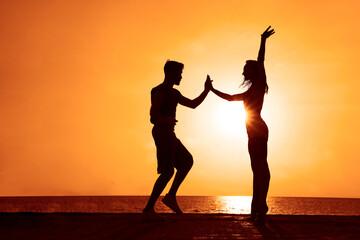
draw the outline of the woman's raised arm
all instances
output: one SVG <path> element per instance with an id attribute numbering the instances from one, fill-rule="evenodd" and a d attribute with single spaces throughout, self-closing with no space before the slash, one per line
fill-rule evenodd
<path id="1" fill-rule="evenodd" d="M 274 29 L 270 29 L 271 27 L 270 25 L 264 32 L 261 36 L 261 43 L 258 55 L 258 59 L 257 59 L 259 63 L 263 63 L 264 62 L 265 50 L 265 43 L 267 38 L 271 36 L 271 35 L 275 33 Z"/>

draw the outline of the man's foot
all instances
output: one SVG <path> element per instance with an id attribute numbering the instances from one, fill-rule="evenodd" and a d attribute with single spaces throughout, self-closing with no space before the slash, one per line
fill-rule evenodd
<path id="1" fill-rule="evenodd" d="M 156 214 L 155 210 L 153 208 L 151 209 L 144 208 L 142 212 L 144 214 Z"/>
<path id="2" fill-rule="evenodd" d="M 155 209 L 143 209 L 142 216 L 143 216 L 143 220 L 146 221 L 163 221 L 163 219 L 153 210 Z"/>
<path id="3" fill-rule="evenodd" d="M 178 214 L 182 214 L 183 213 L 181 209 L 179 207 L 177 203 L 176 198 L 172 197 L 170 197 L 167 193 L 164 198 L 162 200 L 163 203 L 176 213 Z"/>

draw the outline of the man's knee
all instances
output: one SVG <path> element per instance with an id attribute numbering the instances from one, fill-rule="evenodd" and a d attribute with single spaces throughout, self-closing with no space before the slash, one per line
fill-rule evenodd
<path id="1" fill-rule="evenodd" d="M 179 160 L 177 163 L 176 167 L 178 171 L 187 172 L 189 172 L 192 167 L 194 162 L 193 159 L 192 155 L 189 153 L 190 154 L 183 155 L 181 159 L 180 157 Z"/>
<path id="2" fill-rule="evenodd" d="M 268 169 L 267 171 L 267 181 L 270 181 L 271 177 L 270 171 Z"/>
<path id="3" fill-rule="evenodd" d="M 170 169 L 165 169 L 161 174 L 162 177 L 167 180 L 170 180 L 174 174 L 174 168 L 168 168 Z"/>
<path id="4" fill-rule="evenodd" d="M 193 159 L 192 155 L 190 154 L 189 154 L 186 159 L 186 163 L 184 167 L 185 169 L 189 171 L 192 167 L 194 162 Z"/>

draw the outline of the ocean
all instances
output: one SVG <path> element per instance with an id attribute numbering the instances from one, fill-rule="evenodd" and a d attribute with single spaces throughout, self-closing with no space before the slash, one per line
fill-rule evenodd
<path id="1" fill-rule="evenodd" d="M 26 212 L 49 213 L 61 212 L 92 213 L 141 213 L 148 199 L 148 196 L 54 196 L 42 197 L 0 197 L 0 212 Z M 277 215 L 330 215 L 353 216 L 360 216 L 360 199 L 354 198 L 321 198 L 287 197 L 268 197 L 267 201 L 269 206 L 269 210 L 268 214 Z M 178 203 L 184 213 L 199 214 L 250 214 L 251 196 L 245 196 L 177 196 Z M 160 202 L 161 196 L 155 207 L 156 212 L 163 213 L 170 213 L 173 212 Z"/>

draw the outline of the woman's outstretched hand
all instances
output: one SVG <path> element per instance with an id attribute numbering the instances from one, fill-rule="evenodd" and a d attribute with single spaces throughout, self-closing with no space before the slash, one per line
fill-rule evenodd
<path id="1" fill-rule="evenodd" d="M 261 36 L 263 39 L 267 39 L 269 37 L 273 34 L 275 33 L 274 29 L 270 29 L 271 27 L 270 25 L 264 32 Z"/>
<path id="2" fill-rule="evenodd" d="M 214 80 L 211 80 L 209 75 L 208 74 L 206 80 L 205 85 L 205 89 L 208 90 L 212 90 L 213 89 L 212 82 Z"/>

